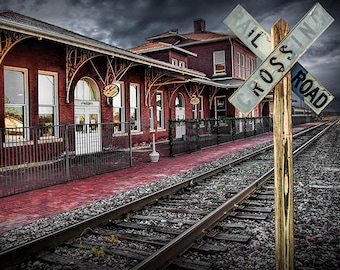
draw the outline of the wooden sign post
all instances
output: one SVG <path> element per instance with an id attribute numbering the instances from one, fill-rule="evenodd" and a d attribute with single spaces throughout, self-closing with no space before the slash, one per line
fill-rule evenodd
<path id="1" fill-rule="evenodd" d="M 276 258 L 276 270 L 289 269 L 294 269 L 294 232 L 293 227 L 294 223 L 293 190 L 293 161 L 292 138 L 292 102 L 291 77 L 289 71 L 278 84 L 274 87 L 274 110 L 273 114 L 274 138 L 274 185 L 275 189 L 274 202 L 275 206 Z M 279 19 L 272 28 L 272 43 L 273 49 L 289 32 L 289 26 L 283 19 Z"/>
<path id="2" fill-rule="evenodd" d="M 304 16 L 290 32 L 289 27 L 281 18 L 273 27 L 271 35 L 267 34 L 265 30 L 252 18 L 248 12 L 239 5 L 225 18 L 224 23 L 255 53 L 263 62 L 244 83 L 228 100 L 245 115 L 250 113 L 273 88 L 274 90 L 274 111 L 273 115 L 274 129 L 274 148 L 275 214 L 276 244 L 276 270 L 283 270 L 294 269 L 294 234 L 293 225 L 294 221 L 293 214 L 294 210 L 293 201 L 293 162 L 292 139 L 292 86 L 295 93 L 301 97 L 318 115 L 334 97 L 305 70 L 297 61 L 334 20 L 320 4 L 316 3 Z M 294 76 L 292 81 L 290 70 L 292 69 Z"/>

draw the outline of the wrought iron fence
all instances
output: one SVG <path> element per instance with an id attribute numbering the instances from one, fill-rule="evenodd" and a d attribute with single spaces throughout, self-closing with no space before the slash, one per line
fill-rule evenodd
<path id="1" fill-rule="evenodd" d="M 131 137 L 129 123 L 118 123 L 120 128 L 117 130 L 117 123 L 103 123 L 99 124 L 65 125 L 46 127 L 12 128 L 0 129 L 0 151 L 1 155 L 0 160 L 0 197 L 58 184 L 77 179 L 83 178 L 116 170 L 132 166 Z"/>
<path id="2" fill-rule="evenodd" d="M 271 117 L 255 117 L 253 118 L 232 118 L 210 119 L 171 120 L 169 122 L 169 132 L 170 156 L 174 156 L 187 153 L 198 151 L 203 148 L 239 139 L 245 138 L 272 131 L 273 122 Z M 301 124 L 313 121 L 313 117 L 309 115 L 299 115 L 297 116 L 293 116 L 293 125 Z"/>
<path id="3" fill-rule="evenodd" d="M 74 125 L 65 125 L 46 127 L 12 128 L 0 129 L 0 197 L 8 196 L 14 194 L 62 183 L 74 180 L 113 171 L 132 166 L 132 155 L 130 123 L 102 123 L 100 124 Z M 197 151 L 203 148 L 267 132 L 272 130 L 272 119 L 268 117 L 261 117 L 257 118 L 237 118 L 186 120 L 169 120 L 169 156 L 173 156 Z M 293 116 L 293 125 L 301 124 L 313 121 L 312 116 L 299 116 Z"/>

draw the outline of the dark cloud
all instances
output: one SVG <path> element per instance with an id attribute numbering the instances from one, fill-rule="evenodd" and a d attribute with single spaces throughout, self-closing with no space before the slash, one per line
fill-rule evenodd
<path id="1" fill-rule="evenodd" d="M 0 0 L 0 9 L 9 9 L 47 22 L 122 48 L 127 49 L 144 43 L 146 38 L 162 33 L 171 29 L 178 29 L 180 33 L 193 32 L 193 19 L 202 18 L 206 20 L 206 27 L 208 31 L 230 33 L 230 31 L 223 23 L 224 18 L 228 15 L 237 4 L 241 4 L 269 33 L 272 25 L 282 17 L 292 28 L 315 3 L 315 0 L 259 0 L 255 1 L 243 0 L 204 0 L 200 1 L 194 0 L 128 0 L 108 0 L 104 1 L 92 0 L 33 0 L 29 1 L 15 0 Z M 300 63 L 308 69 L 320 83 L 336 96 L 336 100 L 331 103 L 328 108 L 340 110 L 339 102 L 340 98 L 340 77 L 338 73 L 340 65 L 340 0 L 318 0 L 322 5 L 336 20 L 311 47 L 301 59 Z"/>

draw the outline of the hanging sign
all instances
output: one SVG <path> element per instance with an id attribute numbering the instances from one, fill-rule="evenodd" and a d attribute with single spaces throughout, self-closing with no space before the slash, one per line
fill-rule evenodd
<path id="1" fill-rule="evenodd" d="M 190 104 L 195 105 L 199 104 L 200 103 L 200 99 L 197 97 L 192 97 L 190 100 Z"/>
<path id="2" fill-rule="evenodd" d="M 114 97 L 118 95 L 119 91 L 119 87 L 115 84 L 111 84 L 106 86 L 105 87 L 103 91 L 103 94 L 107 97 Z"/>

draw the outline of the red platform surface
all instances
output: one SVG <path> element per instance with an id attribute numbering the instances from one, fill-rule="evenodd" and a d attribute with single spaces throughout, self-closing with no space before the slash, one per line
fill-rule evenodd
<path id="1" fill-rule="evenodd" d="M 66 183 L 3 198 L 0 198 L 0 233 L 14 229 L 42 218 L 55 215 L 61 212 L 65 212 L 90 203 L 95 200 L 102 199 L 141 185 L 164 178 L 169 175 L 178 174 L 189 170 L 200 165 L 235 153 L 244 149 L 270 141 L 274 138 L 272 133 L 268 133 L 232 142 L 201 150 L 198 152 L 172 157 L 168 157 L 165 152 L 160 152 L 160 157 L 159 161 L 155 163 L 151 163 L 149 157 L 151 149 L 139 150 L 133 150 L 133 167 Z M 306 128 L 306 124 L 295 127 L 293 132 Z"/>

